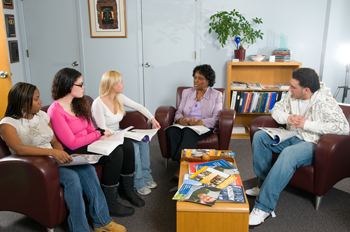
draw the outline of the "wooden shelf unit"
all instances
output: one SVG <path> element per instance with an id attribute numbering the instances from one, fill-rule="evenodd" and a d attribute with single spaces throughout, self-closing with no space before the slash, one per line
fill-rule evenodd
<path id="1" fill-rule="evenodd" d="M 263 90 L 241 89 L 231 89 L 231 81 L 238 81 L 248 83 L 260 83 L 263 85 L 274 85 L 278 82 L 289 83 L 292 76 L 292 72 L 302 67 L 302 63 L 294 61 L 286 62 L 271 62 L 265 61 L 259 62 L 249 61 L 237 62 L 233 62 L 227 61 L 227 68 L 226 97 L 226 108 L 230 110 L 231 94 L 231 90 L 244 91 L 260 91 L 264 92 L 273 91 L 289 91 L 284 89 L 272 90 Z M 236 113 L 235 124 L 241 124 L 245 127 L 246 133 L 244 134 L 232 134 L 231 138 L 244 139 L 249 138 L 249 134 L 247 128 L 254 119 L 262 115 L 269 115 L 269 113 Z"/>

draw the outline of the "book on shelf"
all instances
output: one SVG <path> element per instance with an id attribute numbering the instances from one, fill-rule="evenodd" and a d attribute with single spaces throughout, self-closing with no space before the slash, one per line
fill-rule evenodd
<path id="1" fill-rule="evenodd" d="M 262 90 L 262 86 L 261 83 L 247 83 L 247 88 L 249 89 Z"/>
<path id="2" fill-rule="evenodd" d="M 245 129 L 243 125 L 241 124 L 234 124 L 232 131 L 232 134 L 245 134 Z"/>
<path id="3" fill-rule="evenodd" d="M 211 206 L 215 204 L 216 200 L 218 197 L 221 190 L 217 188 L 213 187 L 208 187 L 200 185 L 182 184 L 179 189 L 175 194 L 172 199 L 174 200 L 185 201 L 202 204 L 204 205 Z"/>
<path id="4" fill-rule="evenodd" d="M 152 137 L 157 133 L 158 129 L 135 129 L 128 131 L 125 133 L 125 137 L 128 138 L 138 141 L 151 141 Z"/>
<path id="5" fill-rule="evenodd" d="M 177 127 L 181 129 L 185 128 L 189 128 L 196 132 L 197 134 L 201 135 L 206 133 L 210 131 L 210 129 L 206 127 L 201 125 L 191 126 L 187 126 L 181 125 L 177 123 L 172 125 L 171 125 L 168 127 L 164 129 L 168 129 L 170 127 Z"/>
<path id="6" fill-rule="evenodd" d="M 231 81 L 231 88 L 234 89 L 246 89 L 247 87 L 246 83 L 245 82 Z"/>
<path id="7" fill-rule="evenodd" d="M 279 82 L 275 84 L 281 87 L 279 88 L 281 89 L 289 89 L 290 85 L 290 83 L 287 83 Z"/>
<path id="8" fill-rule="evenodd" d="M 257 127 L 260 129 L 264 131 L 275 141 L 272 145 L 277 145 L 284 141 L 297 135 L 297 131 L 289 131 L 281 127 L 277 128 Z"/>
<path id="9" fill-rule="evenodd" d="M 262 85 L 263 89 L 280 89 L 280 86 L 278 85 Z"/>
<path id="10" fill-rule="evenodd" d="M 63 164 L 55 160 L 58 166 L 71 166 L 80 165 L 93 164 L 97 163 L 102 156 L 105 156 L 103 155 L 102 155 L 84 154 L 72 154 L 71 156 L 73 160 L 72 162 Z"/>
<path id="11" fill-rule="evenodd" d="M 196 157 L 196 156 L 200 157 L 204 154 L 209 154 L 211 156 L 216 156 L 216 150 L 214 149 L 183 149 L 182 152 L 182 156 L 180 157 Z"/>
<path id="12" fill-rule="evenodd" d="M 235 109 L 236 100 L 237 96 L 237 91 L 231 91 L 231 102 L 230 109 Z"/>
<path id="13" fill-rule="evenodd" d="M 125 133 L 129 130 L 133 128 L 133 126 L 132 126 L 120 131 L 114 132 L 114 134 L 107 138 L 103 140 L 98 140 L 88 145 L 87 150 L 90 152 L 105 155 L 109 155 L 115 148 L 121 144 L 123 144 L 124 140 Z"/>
<path id="14" fill-rule="evenodd" d="M 236 177 L 225 173 L 210 167 L 206 166 L 205 166 L 190 176 L 190 178 L 201 182 L 201 183 L 206 184 L 210 187 L 215 187 L 221 189 L 225 188 L 226 187 L 236 179 Z"/>

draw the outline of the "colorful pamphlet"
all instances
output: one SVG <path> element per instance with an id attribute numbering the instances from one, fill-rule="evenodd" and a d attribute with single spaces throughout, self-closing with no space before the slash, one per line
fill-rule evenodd
<path id="1" fill-rule="evenodd" d="M 176 200 L 185 201 L 197 203 L 210 206 L 214 205 L 219 195 L 221 190 L 217 188 L 213 187 L 209 187 L 197 185 L 186 184 L 182 184 L 180 188 L 176 193 L 173 198 L 173 200 Z"/>
<path id="2" fill-rule="evenodd" d="M 217 201 L 227 202 L 242 203 L 246 203 L 245 197 L 243 192 L 243 188 L 242 186 L 238 186 L 231 184 L 230 185 L 223 189 L 221 191 L 217 199 Z"/>
<path id="3" fill-rule="evenodd" d="M 217 160 L 203 163 L 196 164 L 192 166 L 196 169 L 196 172 L 205 166 L 211 167 L 222 172 L 232 175 L 237 174 L 239 174 L 239 172 L 237 168 L 232 164 L 223 159 L 219 159 L 221 160 Z"/>
<path id="4" fill-rule="evenodd" d="M 190 178 L 198 181 L 204 184 L 206 184 L 210 187 L 215 187 L 221 189 L 225 188 L 226 187 L 236 179 L 236 177 L 225 173 L 214 169 L 207 166 L 205 166 L 195 173 L 190 176 Z"/>

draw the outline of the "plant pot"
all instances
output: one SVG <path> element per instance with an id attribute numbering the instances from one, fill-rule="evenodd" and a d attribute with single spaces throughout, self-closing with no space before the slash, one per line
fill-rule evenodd
<path id="1" fill-rule="evenodd" d="M 244 61 L 245 59 L 245 54 L 246 50 L 234 50 L 235 59 L 239 59 L 239 61 Z"/>

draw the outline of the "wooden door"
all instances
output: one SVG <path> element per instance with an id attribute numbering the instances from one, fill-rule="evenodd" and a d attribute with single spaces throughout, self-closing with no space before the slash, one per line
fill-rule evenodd
<path id="1" fill-rule="evenodd" d="M 7 104 L 7 96 L 9 91 L 11 87 L 10 67 L 9 66 L 8 51 L 4 24 L 5 26 L 3 17 L 0 17 L 0 71 L 5 71 L 9 74 L 7 78 L 1 78 L 0 76 L 0 118 L 2 118 L 3 117 L 6 110 Z M 2 3 L 0 6 L 0 15 L 3 16 Z"/>

